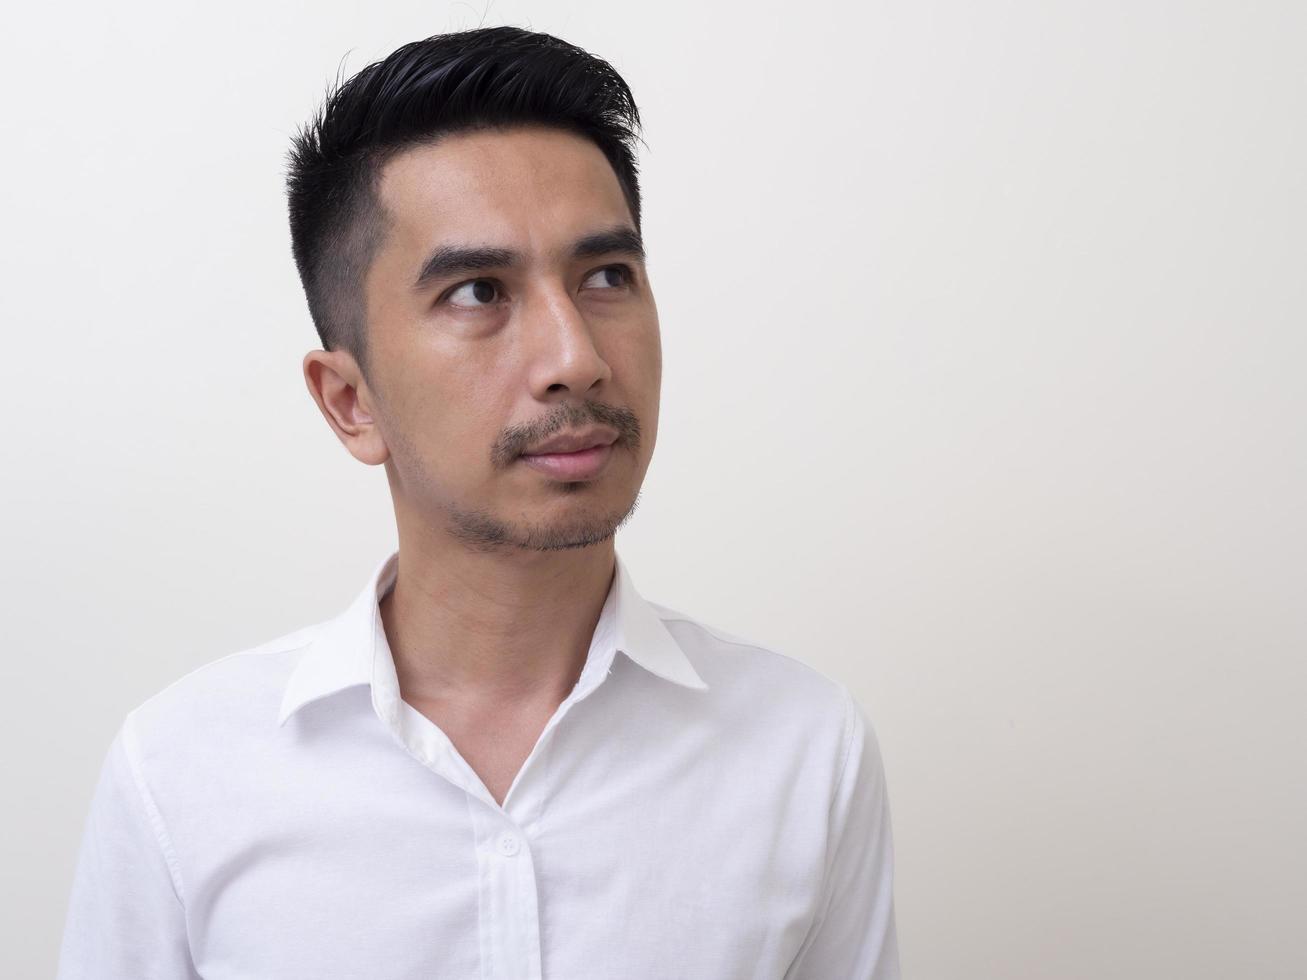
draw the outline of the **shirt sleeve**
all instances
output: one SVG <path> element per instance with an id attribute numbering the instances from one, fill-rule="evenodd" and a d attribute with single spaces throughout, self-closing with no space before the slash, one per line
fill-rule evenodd
<path id="1" fill-rule="evenodd" d="M 893 896 L 893 855 L 892 832 L 884 769 L 875 732 L 863 709 L 845 686 L 847 747 L 830 814 L 830 830 L 822 902 L 810 931 L 785 976 L 785 980 L 900 980 Z"/>
<path id="2" fill-rule="evenodd" d="M 111 743 L 94 792 L 78 853 L 55 980 L 200 980 L 189 955 L 180 875 L 162 821 L 138 767 L 131 713 Z"/>

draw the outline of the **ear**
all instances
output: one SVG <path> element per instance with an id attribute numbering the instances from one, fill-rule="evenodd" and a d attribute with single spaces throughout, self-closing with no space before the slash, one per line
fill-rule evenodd
<path id="1" fill-rule="evenodd" d="M 303 374 L 309 391 L 322 414 L 345 447 L 357 460 L 369 465 L 380 465 L 389 458 L 389 451 L 373 414 L 373 396 L 352 355 L 345 351 L 327 351 L 318 349 L 308 352 L 303 361 Z"/>

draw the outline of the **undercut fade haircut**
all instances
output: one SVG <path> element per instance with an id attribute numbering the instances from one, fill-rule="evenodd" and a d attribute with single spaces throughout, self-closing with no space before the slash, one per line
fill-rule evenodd
<path id="1" fill-rule="evenodd" d="M 443 34 L 407 44 L 331 88 L 315 116 L 293 136 L 286 177 L 292 248 L 312 320 L 325 350 L 348 350 L 367 379 L 369 370 L 364 278 L 387 229 L 387 218 L 377 193 L 384 164 L 402 149 L 435 143 L 448 134 L 535 124 L 553 125 L 594 141 L 613 167 L 638 233 L 642 227 L 635 145 L 642 125 L 630 87 L 610 64 L 557 37 L 512 26 L 496 26 Z"/>

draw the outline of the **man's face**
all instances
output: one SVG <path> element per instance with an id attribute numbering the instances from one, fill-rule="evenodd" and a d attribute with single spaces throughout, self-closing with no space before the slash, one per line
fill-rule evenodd
<path id="1" fill-rule="evenodd" d="M 399 518 L 437 526 L 479 550 L 503 547 L 548 550 L 589 545 L 609 538 L 633 510 L 654 449 L 661 382 L 661 350 L 657 310 L 642 259 L 616 237 L 576 254 L 578 242 L 625 230 L 638 246 L 631 214 L 612 168 L 596 144 L 563 130 L 536 126 L 454 135 L 432 146 L 408 149 L 390 160 L 382 171 L 378 195 L 388 216 L 388 228 L 365 280 L 373 417 L 389 455 L 385 462 Z M 554 435 L 594 427 L 605 426 L 618 435 L 595 474 L 552 474 L 523 460 L 522 453 Z M 479 266 L 447 262 L 452 250 L 497 249 L 518 253 L 515 262 L 483 257 Z"/>

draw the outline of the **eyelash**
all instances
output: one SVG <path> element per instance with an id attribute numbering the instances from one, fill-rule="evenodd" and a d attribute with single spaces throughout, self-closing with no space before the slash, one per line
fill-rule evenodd
<path id="1" fill-rule="evenodd" d="M 609 269 L 620 269 L 624 278 L 624 283 L 618 287 L 610 287 L 615 289 L 632 286 L 635 280 L 633 269 L 626 263 L 617 263 L 594 269 L 587 277 Z M 486 277 L 479 277 L 461 282 L 451 287 L 438 299 L 437 305 L 445 304 L 449 297 L 463 287 L 471 283 L 483 281 L 494 283 L 497 288 L 501 285 L 497 279 Z"/>

